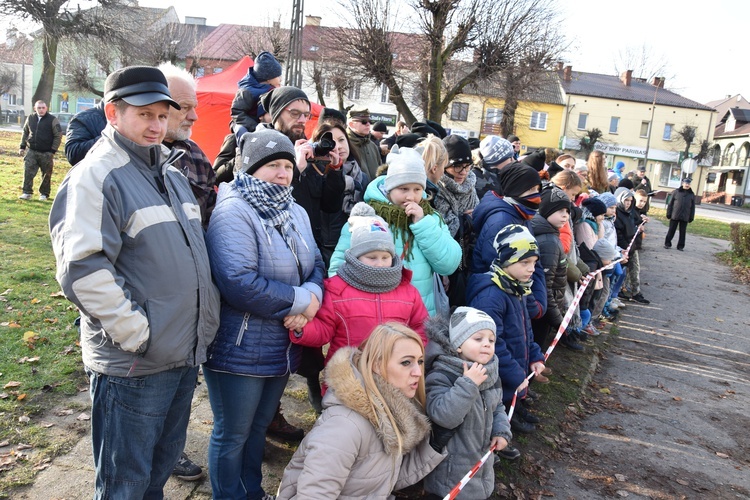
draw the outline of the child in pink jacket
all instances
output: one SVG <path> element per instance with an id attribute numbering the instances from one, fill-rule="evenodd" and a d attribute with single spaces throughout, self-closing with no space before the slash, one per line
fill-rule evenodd
<path id="1" fill-rule="evenodd" d="M 313 319 L 300 331 L 290 331 L 290 338 L 293 343 L 311 347 L 319 347 L 330 343 L 326 358 L 326 364 L 339 348 L 346 346 L 359 346 L 370 334 L 376 326 L 389 321 L 400 322 L 415 330 L 427 344 L 423 323 L 428 314 L 419 292 L 411 283 L 412 272 L 404 267 L 396 253 L 392 234 L 384 220 L 376 215 L 374 209 L 361 201 L 353 207 L 349 220 L 351 234 L 351 246 L 345 253 L 345 261 L 337 270 L 337 275 L 325 280 L 322 306 Z"/>

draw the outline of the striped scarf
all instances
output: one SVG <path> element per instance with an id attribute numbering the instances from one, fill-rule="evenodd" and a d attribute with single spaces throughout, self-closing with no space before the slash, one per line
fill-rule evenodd
<path id="1" fill-rule="evenodd" d="M 495 261 L 491 264 L 490 273 L 492 276 L 491 280 L 502 290 L 511 295 L 522 297 L 531 293 L 532 279 L 526 282 L 522 282 L 512 277 L 501 267 Z"/>

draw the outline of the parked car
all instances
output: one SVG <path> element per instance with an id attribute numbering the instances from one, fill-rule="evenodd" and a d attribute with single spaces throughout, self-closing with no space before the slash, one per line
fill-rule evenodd
<path id="1" fill-rule="evenodd" d="M 67 131 L 68 125 L 74 115 L 70 113 L 58 113 L 54 115 L 58 118 L 61 128 L 62 132 L 64 135 Z"/>
<path id="2" fill-rule="evenodd" d="M 21 113 L 17 110 L 5 109 L 0 110 L 0 123 L 7 124 L 21 124 L 21 120 L 23 117 Z"/>

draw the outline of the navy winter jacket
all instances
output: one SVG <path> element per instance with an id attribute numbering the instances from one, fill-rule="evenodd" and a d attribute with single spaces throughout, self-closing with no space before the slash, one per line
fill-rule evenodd
<path id="1" fill-rule="evenodd" d="M 104 111 L 104 102 L 103 100 L 94 107 L 87 109 L 76 114 L 71 120 L 68 126 L 64 150 L 66 157 L 71 165 L 75 165 L 83 159 L 94 144 L 98 140 L 107 124 L 107 120 Z"/>
<path id="2" fill-rule="evenodd" d="M 494 247 L 494 239 L 499 231 L 510 224 L 518 224 L 527 227 L 534 234 L 529 221 L 524 220 L 515 208 L 490 190 L 481 200 L 479 204 L 474 210 L 472 216 L 473 228 L 476 241 L 474 251 L 471 272 L 476 273 L 483 273 L 488 271 L 492 262 L 497 256 L 497 252 Z M 541 262 L 537 262 L 533 277 L 532 294 L 526 297 L 527 305 L 530 317 L 536 319 L 541 318 L 545 313 L 547 306 L 547 295 L 544 272 Z"/>
<path id="3" fill-rule="evenodd" d="M 467 291 L 467 300 L 470 306 L 483 311 L 490 315 L 496 324 L 496 340 L 495 351 L 499 361 L 498 368 L 503 390 L 503 401 L 506 405 L 511 401 L 516 389 L 528 375 L 530 363 L 544 360 L 544 356 L 539 346 L 534 342 L 531 322 L 523 298 L 503 292 L 491 279 L 491 273 L 470 275 Z"/>

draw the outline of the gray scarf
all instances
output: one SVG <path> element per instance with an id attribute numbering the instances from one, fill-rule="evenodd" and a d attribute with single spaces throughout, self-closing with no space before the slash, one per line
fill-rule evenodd
<path id="1" fill-rule="evenodd" d="M 346 283 L 355 288 L 362 291 L 372 293 L 384 293 L 392 291 L 400 284 L 402 277 L 402 264 L 398 256 L 394 256 L 392 267 L 386 268 L 378 268 L 366 265 L 351 255 L 351 251 L 345 251 L 345 261 L 337 270 L 337 275 L 341 277 Z"/>

